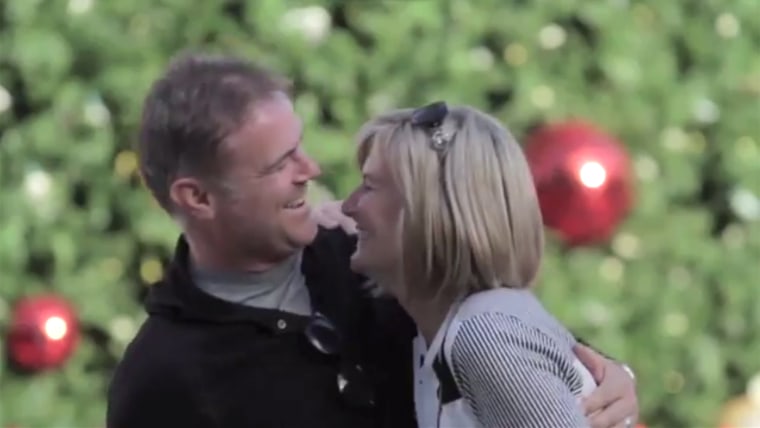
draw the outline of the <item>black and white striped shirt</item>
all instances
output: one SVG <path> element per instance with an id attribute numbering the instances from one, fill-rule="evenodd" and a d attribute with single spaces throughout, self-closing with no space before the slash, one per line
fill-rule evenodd
<path id="1" fill-rule="evenodd" d="M 588 424 L 578 399 L 595 388 L 593 378 L 577 359 L 572 350 L 576 340 L 555 318 L 548 313 L 530 291 L 502 288 L 476 293 L 452 308 L 432 343 L 428 348 L 420 335 L 415 340 L 415 398 L 419 428 L 445 427 L 458 428 L 470 427 L 499 428 L 558 427 L 579 428 Z"/>

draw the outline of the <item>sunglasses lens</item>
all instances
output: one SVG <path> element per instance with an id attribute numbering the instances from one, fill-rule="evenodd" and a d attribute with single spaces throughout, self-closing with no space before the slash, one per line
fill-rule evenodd
<path id="1" fill-rule="evenodd" d="M 418 109 L 412 114 L 412 124 L 415 125 L 432 127 L 440 124 L 448 113 L 448 109 L 446 103 L 442 102 L 436 102 Z"/>
<path id="2" fill-rule="evenodd" d="M 345 402 L 350 406 L 358 408 L 371 408 L 375 406 L 375 400 L 374 391 L 369 378 L 359 365 L 343 365 L 337 376 L 337 385 L 339 393 Z M 306 327 L 304 333 L 311 345 L 322 354 L 332 356 L 340 355 L 341 339 L 337 329 L 326 317 L 317 314 Z"/>
<path id="3" fill-rule="evenodd" d="M 339 391 L 348 404 L 355 407 L 368 408 L 375 406 L 375 399 L 374 392 L 367 376 L 362 370 L 360 366 L 352 366 L 346 368 L 339 373 L 337 379 Z"/>
<path id="4" fill-rule="evenodd" d="M 339 338 L 337 332 L 332 324 L 326 318 L 316 318 L 306 327 L 305 334 L 312 346 L 322 353 L 328 355 L 332 355 L 337 354 L 339 347 Z"/>

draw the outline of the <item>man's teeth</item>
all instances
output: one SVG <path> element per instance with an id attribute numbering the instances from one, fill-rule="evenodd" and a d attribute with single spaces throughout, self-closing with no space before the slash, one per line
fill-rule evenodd
<path id="1" fill-rule="evenodd" d="M 304 205 L 305 201 L 304 199 L 300 199 L 287 204 L 284 206 L 289 209 L 299 208 Z"/>

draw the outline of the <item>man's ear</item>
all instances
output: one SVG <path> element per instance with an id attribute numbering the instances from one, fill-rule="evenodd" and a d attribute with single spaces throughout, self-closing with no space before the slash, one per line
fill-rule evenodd
<path id="1" fill-rule="evenodd" d="M 176 207 L 181 211 L 192 217 L 203 219 L 210 219 L 214 217 L 215 213 L 212 198 L 207 189 L 202 182 L 195 178 L 184 177 L 178 179 L 173 182 L 170 188 L 170 197 Z"/>

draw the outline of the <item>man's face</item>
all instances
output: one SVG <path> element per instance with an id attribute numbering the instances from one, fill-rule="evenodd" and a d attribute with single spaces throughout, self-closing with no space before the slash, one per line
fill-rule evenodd
<path id="1" fill-rule="evenodd" d="M 225 239 L 245 256 L 271 257 L 277 259 L 309 244 L 316 237 L 317 225 L 311 218 L 310 207 L 305 200 L 308 181 L 321 174 L 318 166 L 302 149 L 302 123 L 294 111 L 291 101 L 284 94 L 258 103 L 238 130 L 229 137 L 225 145 L 223 160 L 225 166 L 221 172 L 223 184 L 215 194 L 213 225 L 218 238 Z"/>

